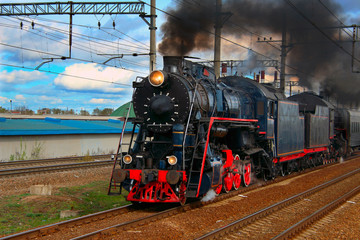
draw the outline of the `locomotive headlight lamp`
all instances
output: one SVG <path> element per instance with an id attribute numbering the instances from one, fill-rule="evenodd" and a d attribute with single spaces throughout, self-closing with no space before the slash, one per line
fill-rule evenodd
<path id="1" fill-rule="evenodd" d="M 177 157 L 173 155 L 171 156 L 167 156 L 167 160 L 170 165 L 175 165 L 177 162 Z"/>
<path id="2" fill-rule="evenodd" d="M 127 156 L 126 154 L 123 158 L 123 162 L 126 164 L 130 164 L 132 161 L 132 157 L 131 156 L 127 154 Z"/>
<path id="3" fill-rule="evenodd" d="M 167 79 L 167 75 L 166 73 L 162 71 L 156 70 L 151 73 L 149 77 L 149 81 L 152 86 L 157 87 L 161 86 L 166 80 Z"/>

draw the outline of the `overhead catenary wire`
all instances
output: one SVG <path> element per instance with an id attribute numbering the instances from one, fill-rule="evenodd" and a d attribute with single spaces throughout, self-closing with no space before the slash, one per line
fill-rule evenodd
<path id="1" fill-rule="evenodd" d="M 134 44 L 141 48 L 149 49 L 150 47 L 142 42 L 130 36 L 115 28 L 115 29 L 104 26 L 102 26 L 101 29 L 113 30 L 125 36 L 138 43 L 140 44 L 138 45 L 136 44 L 120 37 L 121 36 L 115 36 L 118 37 L 124 41 L 126 41 L 132 44 Z M 40 20 L 46 22 L 51 22 L 66 25 L 68 28 L 69 24 L 70 23 L 61 21 L 50 19 L 38 17 L 37 20 Z M 73 26 L 80 27 L 88 29 L 98 29 L 98 27 L 88 25 L 84 25 L 80 24 L 72 23 Z M 18 18 L 20 17 L 16 17 L 14 18 Z M 140 46 L 141 45 L 143 46 Z"/>
<path id="2" fill-rule="evenodd" d="M 359 59 L 354 56 L 336 41 L 333 39 L 328 35 L 309 18 L 298 8 L 289 0 L 284 0 L 291 8 L 307 21 L 316 29 L 326 38 L 330 41 L 341 50 L 348 55 L 358 62 L 360 62 L 360 59 Z"/>
<path id="3" fill-rule="evenodd" d="M 16 49 L 29 51 L 34 52 L 41 54 L 44 54 L 54 56 L 53 59 L 58 58 L 64 60 L 66 59 L 63 55 L 42 51 L 31 49 L 19 46 L 12 45 L 0 42 L 0 45 L 12 48 L 16 48 Z M 73 57 L 70 59 L 83 62 L 94 63 L 101 65 L 108 66 L 109 68 L 109 65 L 94 61 L 86 60 L 87 59 L 73 58 Z M 122 69 L 131 71 L 141 73 L 143 72 L 128 69 L 122 68 Z M 139 66 L 143 67 L 147 67 L 144 65 L 139 64 Z M 125 60 L 123 61 L 127 62 L 129 61 Z"/>
<path id="4" fill-rule="evenodd" d="M 245 49 L 256 54 L 265 58 L 265 59 L 277 61 L 272 57 L 266 56 L 266 55 L 254 50 L 254 49 L 251 48 L 238 43 L 227 38 L 222 36 L 219 36 L 221 39 L 235 45 Z M 155 9 L 165 14 L 178 20 L 179 21 L 183 21 L 185 20 L 180 17 L 176 16 L 166 11 L 156 7 Z M 306 75 L 314 77 L 312 74 L 307 73 L 292 66 L 288 64 L 285 64 L 285 66 L 293 70 Z M 215 36 L 215 33 L 209 30 L 202 28 L 201 30 Z M 149 6 L 151 5 L 147 3 L 140 0 L 137 0 Z M 206 60 L 209 61 L 211 60 Z"/>
<path id="5" fill-rule="evenodd" d="M 119 83 L 117 82 L 104 80 L 91 78 L 85 77 L 69 74 L 61 73 L 52 71 L 37 69 L 39 70 L 36 70 L 33 68 L 11 64 L 3 63 L 0 62 L 0 65 L 3 66 L 15 68 L 19 68 L 28 70 L 32 70 L 46 73 L 53 74 L 61 76 L 71 77 L 76 78 L 83 79 L 91 81 L 101 82 L 104 83 L 108 83 L 118 85 L 129 87 L 133 86 L 130 84 Z M 131 71 L 133 70 L 123 69 L 126 70 Z"/>
<path id="6" fill-rule="evenodd" d="M 55 41 L 61 44 L 66 45 L 68 44 L 62 40 L 64 39 L 47 31 L 46 36 L 44 36 L 33 31 L 39 31 L 37 32 L 41 33 L 41 31 L 37 29 L 33 29 L 35 30 L 27 31 L 32 34 L 39 35 L 40 37 L 44 37 L 49 39 L 50 40 Z M 89 49 L 87 48 L 83 48 L 84 44 L 80 44 L 76 43 L 73 46 L 73 47 L 83 51 L 85 52 L 89 52 Z M 129 60 L 125 60 L 124 62 L 138 66 L 143 67 L 147 67 L 143 64 L 139 64 L 138 62 L 134 62 Z M 94 44 L 98 44 L 98 46 L 101 46 L 101 49 L 105 49 L 103 48 L 109 45 L 105 44 L 96 42 L 94 42 Z M 97 52 L 100 54 L 104 54 L 106 52 Z M 108 46 L 114 48 L 114 50 L 117 49 L 113 46 Z M 11 25 L 7 25 L 7 27 L 12 27 L 12 26 Z M 139 53 L 139 55 L 143 55 L 143 53 Z M 105 56 L 101 56 L 104 57 L 105 59 Z M 13 28 L 17 28 L 15 27 L 13 27 Z M 60 32 L 62 32 L 61 30 Z M 61 40 L 58 40 L 59 39 Z"/>
<path id="7" fill-rule="evenodd" d="M 345 26 L 345 24 L 333 13 L 334 12 L 330 10 L 328 6 L 325 5 L 322 1 L 323 0 L 318 0 L 321 5 L 326 9 L 327 9 L 330 14 L 335 18 L 336 18 L 341 25 L 341 26 Z M 348 36 L 352 37 L 351 32 L 350 34 L 347 30 L 346 32 L 346 29 L 342 29 Z"/>
<path id="8" fill-rule="evenodd" d="M 65 46 L 67 46 L 67 43 L 63 41 L 64 40 L 60 38 L 54 34 L 49 32 L 46 32 L 46 36 L 39 34 L 43 32 L 37 29 L 32 30 L 34 29 L 28 30 L 24 29 L 21 31 L 26 31 L 29 33 L 34 34 L 39 36 L 56 42 Z M 74 43 L 73 48 L 84 51 L 84 52 L 89 53 L 88 48 L 84 48 L 82 44 Z M 144 64 L 140 64 L 137 62 L 132 61 L 123 59 L 122 61 L 127 63 L 130 64 L 141 67 L 148 67 Z M 86 62 L 91 62 L 96 63 L 95 61 L 91 61 L 72 57 L 72 59 L 73 59 Z M 99 56 L 100 57 L 106 59 L 106 56 L 102 56 L 101 54 L 104 54 L 108 52 L 100 51 L 102 52 L 98 52 Z M 17 26 L 6 24 L 5 27 L 16 28 L 17 28 Z M 57 56 L 62 56 L 64 55 L 48 53 L 46 54 Z M 95 43 L 103 47 L 108 45 L 100 43 Z M 45 53 L 42 51 L 36 50 L 33 52 L 40 52 Z M 137 55 L 144 55 L 144 53 L 140 53 Z M 25 49 L 30 51 L 32 50 L 30 49 Z M 2 25 L 4 24 L 0 24 L 0 26 Z M 97 63 L 100 64 L 102 63 Z"/>
<path id="9" fill-rule="evenodd" d="M 73 36 L 78 38 L 84 40 L 88 41 L 89 38 L 99 41 L 103 41 L 102 45 L 103 47 L 105 43 L 109 43 L 105 45 L 106 46 L 114 48 L 116 48 L 108 44 L 113 44 L 113 42 L 108 40 L 97 37 L 87 35 L 79 33 L 73 31 Z M 44 24 L 38 23 L 36 24 L 42 27 L 49 29 L 55 32 L 57 32 L 66 35 L 68 34 L 68 30 L 62 29 L 57 28 L 48 26 Z M 139 48 L 139 47 L 122 43 L 123 47 L 128 47 L 121 50 L 130 51 L 128 48 L 133 48 L 135 49 Z M 20 19 L 20 20 L 28 22 L 31 22 L 28 20 L 24 19 Z M 142 47 L 140 49 L 145 50 L 143 49 L 147 50 L 146 48 Z M 96 43 L 98 42 L 93 42 Z M 117 37 L 116 35 L 115 37 Z"/>

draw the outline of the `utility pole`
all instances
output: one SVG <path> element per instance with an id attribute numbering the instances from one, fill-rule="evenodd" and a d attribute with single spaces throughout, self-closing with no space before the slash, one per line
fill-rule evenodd
<path id="1" fill-rule="evenodd" d="M 285 89 L 286 83 L 285 79 L 286 73 L 286 61 L 287 53 L 291 50 L 292 46 L 291 44 L 289 45 L 287 45 L 287 30 L 286 17 L 286 13 L 283 13 L 282 40 L 272 40 L 272 38 L 270 38 L 270 40 L 265 39 L 261 41 L 259 37 L 257 42 L 264 42 L 268 43 L 281 42 L 281 49 L 280 71 L 280 91 L 285 94 Z"/>
<path id="2" fill-rule="evenodd" d="M 281 54 L 281 58 L 280 77 L 280 91 L 285 94 L 285 69 L 287 52 L 286 30 L 286 14 L 284 11 L 283 16 L 283 24 L 282 35 Z"/>
<path id="3" fill-rule="evenodd" d="M 150 15 L 146 15 L 145 13 L 141 14 L 140 15 L 140 16 L 143 20 L 149 27 L 150 33 L 150 54 L 149 52 L 150 58 L 149 67 L 150 73 L 154 70 L 156 69 L 156 22 L 156 0 L 151 0 L 150 13 Z M 150 22 L 146 19 L 146 18 L 150 18 Z"/>
<path id="4" fill-rule="evenodd" d="M 221 55 L 220 57 L 221 43 L 221 27 L 222 29 L 221 18 L 222 0 L 216 0 L 216 12 L 215 17 L 216 15 L 215 24 L 215 33 L 214 52 L 214 69 L 216 78 L 217 80 L 220 76 L 220 63 Z"/>
<path id="5" fill-rule="evenodd" d="M 352 59 L 351 63 L 352 73 L 360 73 L 360 71 L 355 71 L 354 68 L 355 51 L 355 44 L 358 38 L 358 32 L 359 26 L 355 25 L 352 25 L 353 29 L 353 34 L 352 51 Z"/>
<path id="6" fill-rule="evenodd" d="M 73 17 L 73 4 L 74 3 L 70 2 L 70 9 L 69 18 L 70 16 L 69 23 L 69 58 L 71 58 L 72 54 L 71 56 L 72 46 L 72 33 Z"/>
<path id="7" fill-rule="evenodd" d="M 150 27 L 149 25 L 150 33 L 150 73 L 156 69 L 156 0 L 151 0 L 151 4 L 150 21 Z"/>

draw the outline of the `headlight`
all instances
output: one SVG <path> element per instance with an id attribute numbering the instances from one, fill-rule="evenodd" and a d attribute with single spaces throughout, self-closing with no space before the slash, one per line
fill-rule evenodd
<path id="1" fill-rule="evenodd" d="M 173 155 L 171 156 L 167 156 L 167 160 L 170 165 L 175 165 L 177 162 L 177 157 Z"/>
<path id="2" fill-rule="evenodd" d="M 166 73 L 162 71 L 157 70 L 155 71 L 154 71 L 150 74 L 149 79 L 150 84 L 155 87 L 159 87 L 160 86 L 166 81 L 167 75 Z"/>
<path id="3" fill-rule="evenodd" d="M 123 162 L 126 164 L 130 164 L 132 161 L 132 157 L 131 156 L 127 154 L 127 156 L 126 154 L 123 158 Z"/>

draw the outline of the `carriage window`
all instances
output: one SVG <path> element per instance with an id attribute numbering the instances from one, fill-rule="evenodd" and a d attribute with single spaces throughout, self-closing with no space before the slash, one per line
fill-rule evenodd
<path id="1" fill-rule="evenodd" d="M 271 101 L 269 101 L 268 114 L 270 117 L 273 117 L 275 113 L 274 114 L 275 110 L 275 102 Z"/>

